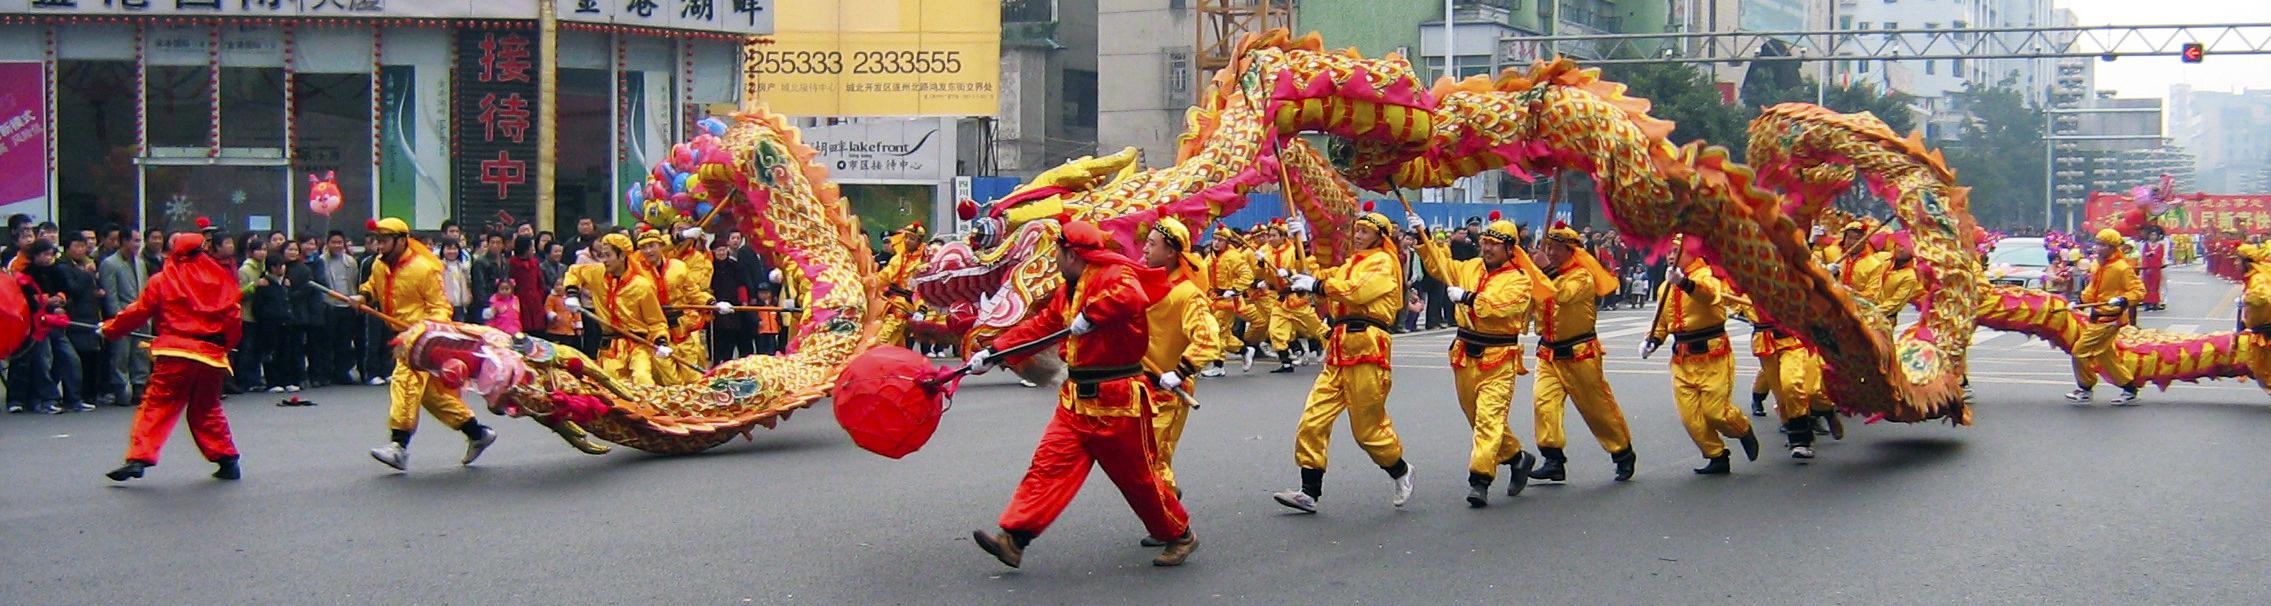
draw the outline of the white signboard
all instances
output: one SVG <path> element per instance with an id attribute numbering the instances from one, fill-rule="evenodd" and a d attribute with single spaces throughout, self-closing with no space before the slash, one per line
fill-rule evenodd
<path id="1" fill-rule="evenodd" d="M 829 170 L 832 180 L 851 181 L 944 183 L 956 177 L 956 131 L 953 119 L 930 118 L 907 120 L 876 120 L 805 129 L 804 141 L 818 152 L 816 161 Z"/>
<path id="2" fill-rule="evenodd" d="M 765 35 L 773 33 L 774 0 L 559 0 L 556 9 L 560 20 L 630 26 L 667 28 L 751 35 Z"/>

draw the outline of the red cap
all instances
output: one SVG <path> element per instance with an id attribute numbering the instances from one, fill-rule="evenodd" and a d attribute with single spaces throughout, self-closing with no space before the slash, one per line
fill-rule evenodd
<path id="1" fill-rule="evenodd" d="M 1502 216 L 1501 212 L 1497 210 L 1492 210 L 1488 215 L 1488 221 L 1496 221 L 1501 220 Z"/>
<path id="2" fill-rule="evenodd" d="M 974 201 L 967 199 L 963 199 L 956 204 L 957 216 L 964 221 L 970 221 L 975 219 L 978 215 L 978 206 Z"/>
<path id="3" fill-rule="evenodd" d="M 1375 204 L 1373 200 L 1365 200 L 1362 205 L 1362 210 L 1367 213 L 1374 212 Z"/>
<path id="4" fill-rule="evenodd" d="M 1555 221 L 1553 228 L 1556 229 L 1566 229 L 1570 227 L 1566 221 Z"/>
<path id="5" fill-rule="evenodd" d="M 209 228 L 212 226 L 212 222 L 208 217 L 200 216 L 195 219 L 196 226 L 201 230 Z"/>
<path id="6" fill-rule="evenodd" d="M 376 218 L 371 219 L 367 219 L 365 223 L 365 227 L 367 231 L 377 231 L 379 227 Z M 205 222 L 201 217 L 200 222 L 201 224 Z"/>

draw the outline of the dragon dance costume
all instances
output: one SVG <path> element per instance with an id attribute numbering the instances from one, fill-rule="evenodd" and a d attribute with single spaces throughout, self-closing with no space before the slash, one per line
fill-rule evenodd
<path id="1" fill-rule="evenodd" d="M 1421 264 L 1428 276 L 1447 284 L 1450 299 L 1456 306 L 1457 338 L 1448 352 L 1460 406 L 1470 425 L 1472 440 L 1467 480 L 1471 489 L 1466 499 L 1471 507 L 1484 507 L 1499 465 L 1512 467 L 1507 494 L 1515 497 L 1525 488 L 1536 459 L 1525 452 L 1508 419 L 1517 377 L 1525 373 L 1520 335 L 1535 303 L 1552 297 L 1548 279 L 1537 270 L 1520 248 L 1521 233 L 1513 223 L 1495 218 L 1480 235 L 1487 244 L 1482 258 L 1453 261 L 1447 242 L 1427 238 L 1416 247 Z M 1489 262 L 1493 248 L 1510 249 L 1505 259 Z M 1425 233 L 1424 225 L 1414 225 L 1414 231 Z"/>
<path id="2" fill-rule="evenodd" d="M 1259 291 L 1247 287 L 1255 282 L 1255 261 L 1243 238 L 1236 231 L 1222 226 L 1215 231 L 1215 253 L 1209 261 L 1209 281 L 1218 290 L 1214 304 L 1215 319 L 1220 330 L 1223 353 L 1240 352 L 1249 368 L 1252 358 L 1267 329 L 1267 313 L 1258 302 Z M 1214 363 L 1214 376 L 1220 376 L 1224 362 L 1219 359 Z"/>
<path id="3" fill-rule="evenodd" d="M 152 370 L 145 397 L 133 420 L 125 465 L 107 474 L 114 482 L 142 477 L 144 468 L 157 465 L 164 444 L 175 423 L 186 410 L 190 430 L 201 454 L 218 466 L 212 477 L 225 480 L 239 479 L 238 456 L 222 406 L 221 387 L 230 373 L 228 354 L 241 340 L 240 294 L 234 274 L 203 253 L 204 237 L 193 232 L 173 235 L 164 271 L 152 276 L 139 298 L 100 328 L 105 340 L 122 339 L 132 328 L 149 325 L 154 317 L 158 336 L 151 344 Z"/>
<path id="4" fill-rule="evenodd" d="M 1756 308 L 1746 302 L 1737 302 L 1733 305 L 1753 322 L 1752 353 L 1759 363 L 1755 387 L 1770 390 L 1793 458 L 1812 459 L 1817 419 L 1825 423 L 1831 437 L 1842 439 L 1843 422 L 1836 416 L 1824 390 L 1820 355 L 1792 334 L 1770 320 L 1762 318 Z M 1761 398 L 1754 394 L 1754 408 Z"/>
<path id="5" fill-rule="evenodd" d="M 1282 366 L 1273 372 L 1289 373 L 1300 361 L 1292 354 L 1297 348 L 1310 349 L 1327 330 L 1310 294 L 1292 291 L 1289 277 L 1298 274 L 1310 274 L 1316 270 L 1315 264 L 1304 249 L 1303 244 L 1281 225 L 1271 224 L 1271 233 L 1276 242 L 1265 246 L 1261 254 L 1265 268 L 1264 279 L 1277 291 L 1269 296 L 1273 302 L 1268 305 L 1269 321 L 1267 333 L 1270 344 L 1277 353 Z"/>
<path id="6" fill-rule="evenodd" d="M 376 308 L 407 327 L 426 321 L 451 322 L 452 309 L 444 296 L 441 283 L 442 262 L 421 243 L 410 237 L 408 224 L 394 217 L 371 221 L 367 227 L 377 242 L 391 242 L 391 246 L 372 265 L 371 274 L 359 288 L 362 295 L 377 302 Z M 445 424 L 466 434 L 469 446 L 461 464 L 471 464 L 496 438 L 496 433 L 478 422 L 455 389 L 444 385 L 436 376 L 415 369 L 406 359 L 407 349 L 397 348 L 394 372 L 389 380 L 390 404 L 389 419 L 390 443 L 370 451 L 373 458 L 398 470 L 407 470 L 407 447 L 418 424 L 418 408 L 422 408 Z"/>
<path id="7" fill-rule="evenodd" d="M 1403 458 L 1403 445 L 1384 406 L 1392 385 L 1390 325 L 1403 305 L 1403 267 L 1394 241 L 1396 229 L 1384 215 L 1368 212 L 1359 216 L 1354 227 L 1379 236 L 1377 241 L 1355 251 L 1345 264 L 1322 271 L 1320 277 L 1296 274 L 1288 280 L 1296 293 L 1320 292 L 1334 321 L 1325 346 L 1324 368 L 1315 381 L 1296 431 L 1295 459 L 1301 473 L 1301 489 L 1276 493 L 1278 503 L 1313 514 L 1326 469 L 1331 428 L 1345 411 L 1353 436 L 1370 457 L 1396 484 L 1392 504 L 1401 507 L 1409 498 L 1412 486 L 1411 467 Z"/>
<path id="8" fill-rule="evenodd" d="M 1584 249 L 1580 235 L 1562 224 L 1546 232 L 1547 246 L 1562 246 L 1570 258 L 1546 272 L 1553 292 L 1537 309 L 1540 363 L 1534 387 L 1535 431 L 1543 462 L 1531 475 L 1531 479 L 1566 481 L 1565 461 L 1564 401 L 1573 401 L 1589 430 L 1613 461 L 1617 481 L 1629 480 L 1635 471 L 1636 456 L 1632 449 L 1630 430 L 1603 371 L 1603 349 L 1596 335 L 1597 299 L 1618 290 L 1618 279 Z"/>
<path id="9" fill-rule="evenodd" d="M 1726 315 L 1720 304 L 1726 288 L 1703 259 L 1684 253 L 1683 278 L 1660 286 L 1657 297 L 1663 306 L 1649 333 L 1646 346 L 1652 349 L 1671 337 L 1675 348 L 1671 363 L 1675 403 L 1688 433 L 1708 462 L 1705 467 L 1694 470 L 1699 474 L 1713 475 L 1729 473 L 1729 453 L 1723 438 L 1739 438 L 1749 459 L 1756 460 L 1757 443 L 1747 417 L 1732 405 L 1731 396 L 1734 368 L 1730 343 L 1725 330 Z"/>
<path id="10" fill-rule="evenodd" d="M 1156 469 L 1161 482 L 1168 490 L 1181 494 L 1172 465 L 1177 445 L 1192 408 L 1191 402 L 1198 370 L 1213 364 L 1220 358 L 1219 331 L 1207 293 L 1209 285 L 1201 278 L 1199 261 L 1189 253 L 1190 232 L 1179 220 L 1169 217 L 1160 219 L 1149 236 L 1173 256 L 1164 267 L 1154 267 L 1166 272 L 1170 286 L 1164 297 L 1152 302 L 1145 312 L 1150 339 L 1142 362 L 1146 373 L 1154 378 L 1162 396 L 1156 400 L 1152 424 L 1156 434 Z"/>
<path id="11" fill-rule="evenodd" d="M 877 277 L 884 290 L 883 299 L 886 310 L 879 319 L 880 325 L 877 332 L 877 343 L 891 345 L 906 345 L 909 341 L 909 326 L 914 314 L 919 311 L 920 305 L 910 285 L 913 277 L 924 266 L 927 231 L 920 222 L 901 228 L 885 238 L 885 245 L 892 254 L 891 258 L 878 272 Z"/>
<path id="12" fill-rule="evenodd" d="M 671 245 L 669 236 L 653 229 L 639 233 L 636 243 L 653 276 L 659 277 L 657 301 L 668 326 L 668 339 L 655 341 L 671 349 L 667 357 L 680 361 L 656 360 L 653 371 L 659 385 L 678 385 L 700 381 L 702 373 L 693 369 L 707 368 L 708 356 L 702 335 L 709 322 L 710 314 L 673 309 L 678 306 L 711 306 L 717 302 L 709 287 L 712 266 L 706 254 L 695 254 L 700 267 L 665 253 Z"/>
<path id="13" fill-rule="evenodd" d="M 2271 246 L 2249 244 L 2238 247 L 2239 256 L 2248 263 L 2244 292 L 2238 304 L 2238 325 L 2244 332 L 2239 339 L 2253 351 L 2245 360 L 2252 374 L 2267 394 L 2271 394 Z"/>
<path id="14" fill-rule="evenodd" d="M 1047 529 L 1078 492 L 1092 467 L 1101 467 L 1145 526 L 1150 538 L 1168 546 L 1153 564 L 1165 566 L 1180 565 L 1197 544 L 1181 501 L 1157 477 L 1152 463 L 1156 458 L 1152 420 L 1157 395 L 1141 364 L 1151 337 L 1145 315 L 1153 300 L 1164 296 L 1168 286 L 1162 274 L 1109 249 L 1104 232 L 1090 223 L 1068 222 L 1059 246 L 1087 261 L 1084 270 L 1070 276 L 1039 312 L 1011 327 L 996 339 L 997 344 L 1024 344 L 1068 328 L 1072 334 L 1061 346 L 1062 358 L 1069 364 L 1069 380 L 1059 389 L 1060 404 L 1037 445 L 1031 465 L 999 520 L 1000 532 L 975 531 L 973 540 L 1008 566 L 1019 567 L 1024 548 Z M 969 366 L 978 373 L 992 366 L 990 349 L 974 353 Z"/>
<path id="15" fill-rule="evenodd" d="M 2144 289 L 2134 268 L 2120 251 L 2126 240 L 2113 229 L 2101 229 L 2094 237 L 2100 249 L 2100 259 L 2088 285 L 2081 294 L 2081 305 L 2090 307 L 2086 312 L 2088 319 L 2070 352 L 2073 358 L 2073 371 L 2078 388 L 2067 396 L 2071 401 L 2089 402 L 2101 372 L 2123 391 L 2111 401 L 2116 405 L 2133 405 L 2140 386 L 2133 376 L 2134 370 L 2120 362 L 2115 342 L 2121 328 L 2133 321 L 2131 308 L 2142 299 Z"/>
<path id="16" fill-rule="evenodd" d="M 656 276 L 649 272 L 650 267 L 630 258 L 633 253 L 631 238 L 620 234 L 608 234 L 595 243 L 622 259 L 623 269 L 618 271 L 601 262 L 570 266 L 562 284 L 572 291 L 587 295 L 593 301 L 591 310 L 605 325 L 666 348 L 670 345 L 667 320 L 661 305 Z M 657 358 L 657 351 L 628 338 L 617 338 L 604 344 L 597 357 L 602 369 L 618 380 L 633 385 L 662 385 L 665 361 Z"/>

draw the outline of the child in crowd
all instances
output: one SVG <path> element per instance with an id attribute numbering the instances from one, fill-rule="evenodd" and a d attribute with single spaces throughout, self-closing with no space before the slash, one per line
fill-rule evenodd
<path id="1" fill-rule="evenodd" d="M 488 300 L 487 306 L 481 313 L 487 326 L 509 334 L 520 334 L 523 330 L 520 302 L 515 292 L 515 281 L 510 277 L 497 280 L 495 290 Z"/>

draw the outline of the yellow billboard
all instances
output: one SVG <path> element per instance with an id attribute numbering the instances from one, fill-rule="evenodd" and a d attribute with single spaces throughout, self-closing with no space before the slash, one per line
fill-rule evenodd
<path id="1" fill-rule="evenodd" d="M 782 114 L 814 116 L 985 116 L 998 112 L 1000 0 L 809 0 L 779 3 L 774 36 L 749 42 L 744 59 L 744 100 Z"/>

